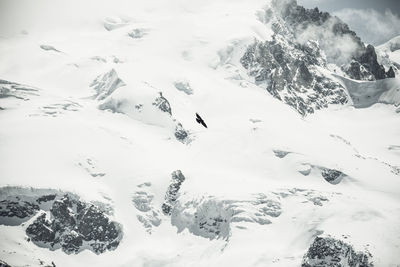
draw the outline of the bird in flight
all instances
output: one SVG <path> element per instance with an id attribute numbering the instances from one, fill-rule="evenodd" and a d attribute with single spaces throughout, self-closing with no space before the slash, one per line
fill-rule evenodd
<path id="1" fill-rule="evenodd" d="M 202 119 L 198 113 L 196 113 L 196 121 L 200 124 L 204 126 L 206 128 L 208 128 L 206 124 L 203 119 Z"/>

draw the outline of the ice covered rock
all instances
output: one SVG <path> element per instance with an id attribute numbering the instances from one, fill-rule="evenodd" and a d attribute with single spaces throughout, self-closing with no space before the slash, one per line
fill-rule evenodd
<path id="1" fill-rule="evenodd" d="M 177 81 L 173 83 L 175 84 L 174 85 L 176 89 L 183 92 L 188 95 L 192 95 L 193 94 L 193 90 L 190 85 L 187 81 Z"/>
<path id="2" fill-rule="evenodd" d="M 47 247 L 52 250 L 60 248 L 67 254 L 74 253 L 78 253 L 88 248 L 97 254 L 103 253 L 107 250 L 113 250 L 118 246 L 122 236 L 122 228 L 118 223 L 111 221 L 105 213 L 95 205 L 81 201 L 72 195 L 66 194 L 61 199 L 54 201 L 50 211 L 51 216 L 48 218 L 47 213 L 42 213 L 26 230 L 27 234 L 36 245 Z"/>
<path id="3" fill-rule="evenodd" d="M 177 125 L 175 129 L 175 133 L 174 134 L 177 140 L 183 143 L 186 143 L 191 140 L 189 140 L 189 135 L 188 131 L 184 129 L 181 123 L 177 123 Z"/>
<path id="4" fill-rule="evenodd" d="M 183 200 L 178 200 L 172 211 L 171 218 L 172 225 L 176 226 L 179 232 L 188 229 L 192 234 L 211 239 L 219 238 L 227 240 L 232 233 L 232 227 L 236 227 L 240 229 L 245 229 L 247 223 L 256 223 L 262 225 L 266 225 L 271 223 L 271 218 L 278 217 L 282 212 L 280 203 L 275 197 L 262 194 L 258 194 L 246 199 L 226 199 L 214 197 L 205 197 L 201 199 Z"/>
<path id="5" fill-rule="evenodd" d="M 103 24 L 104 28 L 108 31 L 112 31 L 114 30 L 125 26 L 128 25 L 128 20 L 118 17 L 107 17 L 106 19 L 105 17 Z"/>
<path id="6" fill-rule="evenodd" d="M 316 237 L 307 252 L 303 258 L 302 267 L 332 266 L 333 267 L 370 267 L 374 265 L 370 262 L 370 258 L 367 254 L 360 252 L 355 251 L 352 246 L 340 240 L 328 237 Z"/>
<path id="7" fill-rule="evenodd" d="M 138 212 L 137 218 L 143 225 L 146 229 L 146 230 L 150 235 L 152 232 L 152 228 L 157 227 L 161 224 L 160 213 L 158 209 L 153 206 L 153 201 L 154 195 L 149 192 L 150 187 L 152 183 L 144 183 L 137 186 L 139 190 L 135 192 L 132 198 L 133 203 Z"/>
<path id="8" fill-rule="evenodd" d="M 38 89 L 31 86 L 24 85 L 0 79 L 0 99 L 3 98 L 8 98 L 10 97 L 22 100 L 29 100 L 31 96 L 37 96 Z"/>
<path id="9" fill-rule="evenodd" d="M 139 39 L 143 37 L 147 34 L 147 31 L 144 29 L 139 28 L 131 30 L 128 34 L 128 36 L 134 39 Z"/>
<path id="10" fill-rule="evenodd" d="M 185 180 L 185 177 L 180 170 L 175 170 L 171 175 L 172 177 L 171 182 L 167 190 L 165 197 L 165 201 L 162 205 L 162 210 L 165 215 L 171 215 L 171 211 L 179 195 L 179 190 L 182 184 Z"/>
<path id="11" fill-rule="evenodd" d="M 280 150 L 273 150 L 274 153 L 276 157 L 280 158 L 284 158 L 285 157 L 292 152 Z"/>
<path id="12" fill-rule="evenodd" d="M 49 51 L 62 52 L 58 50 L 54 47 L 49 45 L 48 45 L 40 45 L 40 48 L 46 51 Z"/>
<path id="13" fill-rule="evenodd" d="M 102 100 L 106 98 L 110 95 L 118 88 L 126 85 L 118 76 L 116 70 L 112 69 L 108 72 L 103 74 L 96 77 L 96 78 L 90 85 L 96 92 L 97 93 L 93 96 L 98 100 Z"/>
<path id="14" fill-rule="evenodd" d="M 400 102 L 400 83 L 398 79 L 386 79 L 374 81 L 356 81 L 342 77 L 337 76 L 343 83 L 348 91 L 354 106 L 357 108 L 365 108 L 377 103 L 393 104 L 398 105 Z"/>

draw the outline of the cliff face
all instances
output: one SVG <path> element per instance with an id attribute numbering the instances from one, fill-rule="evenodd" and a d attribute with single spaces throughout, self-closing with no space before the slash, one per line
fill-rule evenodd
<path id="1" fill-rule="evenodd" d="M 336 79 L 330 75 L 333 64 L 335 71 L 339 70 L 343 76 L 351 79 L 372 81 L 394 77 L 395 73 L 392 68 L 385 72 L 385 68 L 378 63 L 377 56 L 375 49 L 372 45 L 365 46 L 359 37 L 344 23 L 340 19 L 318 9 L 307 9 L 298 5 L 296 1 L 281 2 L 273 1 L 271 7 L 265 11 L 263 22 L 270 25 L 274 33 L 271 41 L 260 42 L 256 41 L 250 45 L 241 59 L 241 63 L 255 79 L 255 82 L 265 88 L 271 95 L 296 109 L 300 114 L 305 115 L 326 107 L 330 104 L 344 104 L 350 102 L 350 98 L 342 84 Z"/>

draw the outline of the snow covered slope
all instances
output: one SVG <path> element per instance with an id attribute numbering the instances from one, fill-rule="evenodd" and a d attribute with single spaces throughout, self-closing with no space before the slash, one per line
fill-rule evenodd
<path id="1" fill-rule="evenodd" d="M 313 89 L 306 84 L 292 87 L 281 95 L 296 93 L 300 100 L 308 99 L 311 107 L 322 107 L 303 114 L 287 101 L 281 101 L 265 89 L 242 64 L 241 59 L 256 40 L 261 43 L 273 42 L 274 29 L 263 18 L 272 3 L 264 0 L 170 1 L 152 0 L 144 2 L 119 0 L 110 2 L 90 1 L 74 5 L 69 1 L 56 3 L 52 1 L 28 2 L 23 10 L 15 1 L 3 2 L 0 47 L 0 263 L 16 266 L 331 266 L 335 261 L 340 266 L 398 266 L 400 249 L 400 114 L 396 112 L 398 78 L 373 81 L 367 92 L 362 92 L 365 82 L 350 80 L 339 66 L 326 62 L 312 64 L 311 72 L 337 85 L 348 103 L 326 102 L 327 90 L 313 98 Z M 352 97 L 372 93 L 375 101 L 364 100 L 359 106 Z M 205 120 L 208 129 L 195 122 L 196 111 Z M 298 54 L 290 54 L 290 59 L 305 55 L 296 47 Z"/>

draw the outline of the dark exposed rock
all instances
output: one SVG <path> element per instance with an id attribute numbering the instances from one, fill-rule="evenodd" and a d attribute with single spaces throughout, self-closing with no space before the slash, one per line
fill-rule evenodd
<path id="1" fill-rule="evenodd" d="M 344 68 L 346 72 L 351 78 L 359 80 L 377 80 L 386 78 L 386 75 L 384 67 L 378 63 L 377 59 L 377 55 L 375 49 L 371 44 L 366 47 L 363 46 L 359 48 L 359 52 L 353 56 L 353 60 L 359 63 L 360 68 L 362 66 L 364 70 L 363 72 L 359 71 L 354 73 L 354 69 L 352 68 L 348 69 Z"/>
<path id="2" fill-rule="evenodd" d="M 98 254 L 110 250 L 115 249 L 119 244 L 122 235 L 121 226 L 115 222 L 111 221 L 102 210 L 91 204 L 83 202 L 67 194 L 62 199 L 54 201 L 53 205 L 50 211 L 51 216 L 48 220 L 45 213 L 39 216 L 26 230 L 27 235 L 31 238 L 33 242 L 41 246 L 46 246 L 53 250 L 61 247 L 65 253 L 78 253 L 90 246 L 93 251 Z"/>
<path id="3" fill-rule="evenodd" d="M 170 114 L 171 116 L 172 114 L 171 108 L 170 104 L 166 98 L 164 97 L 163 96 L 161 92 L 159 92 L 159 97 L 157 97 L 153 103 L 153 105 L 157 107 L 162 111 Z"/>
<path id="4" fill-rule="evenodd" d="M 178 197 L 178 192 L 181 186 L 185 179 L 185 177 L 180 170 L 176 170 L 171 174 L 172 178 L 172 180 L 169 186 L 165 196 L 165 201 L 162 205 L 162 210 L 165 215 L 171 215 L 171 211 Z"/>
<path id="5" fill-rule="evenodd" d="M 373 265 L 369 258 L 367 254 L 360 252 L 356 252 L 351 245 L 348 244 L 336 239 L 327 237 L 316 237 L 314 241 L 303 258 L 302 267 L 320 267 L 324 266 L 341 267 L 372 267 Z"/>
<path id="6" fill-rule="evenodd" d="M 0 261 L 0 267 L 12 267 L 10 265 L 5 262 L 1 260 Z"/>
<path id="7" fill-rule="evenodd" d="M 395 73 L 393 68 L 392 65 L 388 71 L 387 70 L 386 77 L 389 78 L 395 78 Z"/>
<path id="8" fill-rule="evenodd" d="M 320 167 L 321 171 L 321 174 L 326 181 L 332 184 L 336 184 L 340 182 L 341 180 L 341 179 L 346 175 L 340 171 L 333 169 L 331 169 Z"/>
<path id="9" fill-rule="evenodd" d="M 50 221 L 46 219 L 46 214 L 41 214 L 31 225 L 30 224 L 26 230 L 27 235 L 31 238 L 32 241 L 34 241 L 42 243 L 50 243 L 54 242 L 56 235 L 55 230 L 54 232 L 51 228 L 52 225 Z"/>
<path id="10" fill-rule="evenodd" d="M 53 201 L 56 197 L 58 195 L 52 194 L 48 195 L 44 195 L 38 198 L 37 198 L 36 202 L 40 204 L 43 202 Z"/>
<path id="11" fill-rule="evenodd" d="M 0 224 L 9 225 L 17 225 L 23 222 L 28 220 L 32 217 L 39 211 L 39 207 L 37 204 L 22 200 L 16 197 L 11 199 L 7 199 L 0 201 Z"/>
<path id="12" fill-rule="evenodd" d="M 189 135 L 188 133 L 183 127 L 181 123 L 178 123 L 175 129 L 175 133 L 174 134 L 177 140 L 184 143 L 187 141 Z"/>

